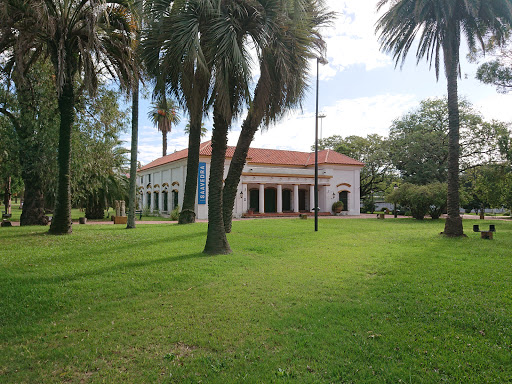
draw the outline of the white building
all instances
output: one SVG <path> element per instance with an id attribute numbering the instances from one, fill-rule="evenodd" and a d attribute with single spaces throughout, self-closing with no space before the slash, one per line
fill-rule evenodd
<path id="1" fill-rule="evenodd" d="M 238 188 L 233 215 L 238 218 L 247 213 L 272 214 L 297 214 L 301 212 L 313 212 L 314 202 L 314 153 L 250 148 Z M 182 205 L 186 176 L 186 170 L 188 150 L 183 150 L 158 159 L 139 169 L 137 181 L 140 200 L 144 209 L 148 209 L 153 212 L 168 213 L 178 205 Z M 318 153 L 319 175 L 319 212 L 331 213 L 332 204 L 336 201 L 343 201 L 346 213 L 350 215 L 360 215 L 360 170 L 365 164 L 331 150 L 323 150 Z M 208 185 L 211 156 L 211 141 L 201 143 L 198 188 L 195 210 L 197 219 L 208 219 Z M 226 158 L 225 174 L 226 176 L 235 147 L 228 147 Z"/>

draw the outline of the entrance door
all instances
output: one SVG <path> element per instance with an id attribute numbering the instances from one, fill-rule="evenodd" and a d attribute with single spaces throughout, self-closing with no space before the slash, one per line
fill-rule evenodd
<path id="1" fill-rule="evenodd" d="M 341 191 L 343 192 L 339 192 L 339 202 L 340 200 L 343 204 L 343 211 L 348 211 L 348 192 L 346 191 Z"/>
<path id="2" fill-rule="evenodd" d="M 253 189 L 249 191 L 250 195 L 249 208 L 254 210 L 255 212 L 259 212 L 259 189 Z"/>
<path id="3" fill-rule="evenodd" d="M 168 193 L 169 192 L 165 191 L 162 196 L 163 196 L 163 211 L 167 212 L 168 210 Z"/>
<path id="4" fill-rule="evenodd" d="M 287 189 L 286 189 L 282 191 L 282 208 L 284 212 L 293 210 L 292 209 L 291 206 L 291 190 Z"/>
<path id="5" fill-rule="evenodd" d="M 306 209 L 306 191 L 304 190 L 299 190 L 299 211 L 305 211 Z"/>
<path id="6" fill-rule="evenodd" d="M 267 188 L 266 190 L 265 188 L 265 196 L 264 194 L 265 200 L 265 212 L 268 213 L 274 213 L 277 211 L 276 208 L 276 195 L 276 189 L 271 188 Z"/>

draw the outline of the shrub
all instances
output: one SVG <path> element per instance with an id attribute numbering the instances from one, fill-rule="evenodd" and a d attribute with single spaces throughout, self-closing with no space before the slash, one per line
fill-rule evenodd
<path id="1" fill-rule="evenodd" d="M 332 211 L 335 212 L 341 212 L 343 210 L 344 206 L 343 202 L 341 201 L 337 201 L 333 203 L 332 207 Z"/>
<path id="2" fill-rule="evenodd" d="M 177 206 L 171 211 L 170 215 L 170 219 L 174 221 L 178 221 L 179 220 L 179 216 L 180 208 L 181 207 Z"/>
<path id="3" fill-rule="evenodd" d="M 446 204 L 447 188 L 446 184 L 436 182 L 426 185 L 420 186 L 407 183 L 402 184 L 397 190 L 393 190 L 387 197 L 388 201 L 397 203 L 404 207 L 407 207 L 413 217 L 418 220 L 423 220 L 428 213 L 433 219 L 438 219 L 446 208 Z"/>

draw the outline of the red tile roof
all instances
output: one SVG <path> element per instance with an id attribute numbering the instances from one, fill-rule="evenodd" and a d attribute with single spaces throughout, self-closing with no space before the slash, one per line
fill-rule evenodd
<path id="1" fill-rule="evenodd" d="M 315 161 L 314 153 L 293 151 L 255 148 L 250 148 L 248 152 L 247 163 L 274 165 L 309 166 L 314 165 Z M 323 150 L 318 152 L 318 164 L 348 165 L 355 166 L 364 166 L 364 163 L 358 161 L 332 150 Z M 185 149 L 155 160 L 151 162 L 139 169 L 141 171 L 153 168 L 182 159 L 187 158 L 189 149 Z M 200 156 L 212 156 L 211 140 L 201 144 L 200 149 Z M 233 157 L 235 147 L 227 147 L 226 157 L 229 158 Z"/>

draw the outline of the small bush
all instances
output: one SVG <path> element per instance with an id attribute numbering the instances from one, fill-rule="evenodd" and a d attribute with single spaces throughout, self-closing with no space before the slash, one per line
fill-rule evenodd
<path id="1" fill-rule="evenodd" d="M 173 221 L 177 221 L 179 220 L 179 216 L 180 208 L 181 207 L 177 206 L 171 211 L 170 215 L 170 219 Z"/>
<path id="2" fill-rule="evenodd" d="M 413 217 L 418 220 L 423 220 L 428 213 L 433 219 L 438 219 L 446 208 L 446 204 L 447 188 L 446 184 L 440 183 L 436 183 L 420 186 L 407 183 L 403 183 L 397 190 L 393 190 L 387 197 L 388 201 L 400 204 L 401 206 L 406 207 Z"/>
<path id="3" fill-rule="evenodd" d="M 341 201 L 337 201 L 332 204 L 332 211 L 335 212 L 341 212 L 343 210 L 344 206 L 343 202 Z"/>

